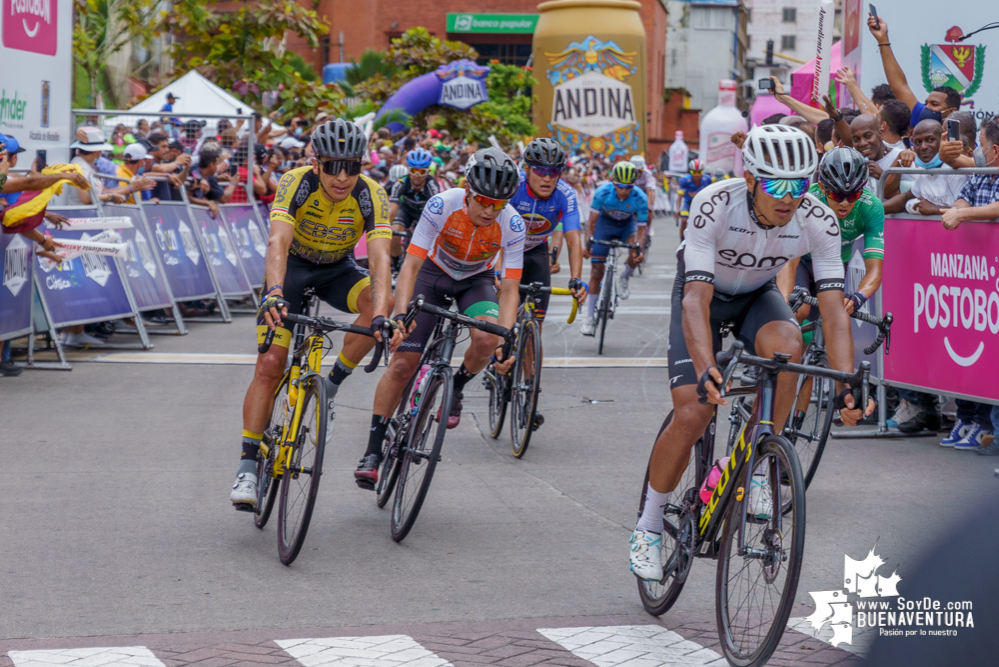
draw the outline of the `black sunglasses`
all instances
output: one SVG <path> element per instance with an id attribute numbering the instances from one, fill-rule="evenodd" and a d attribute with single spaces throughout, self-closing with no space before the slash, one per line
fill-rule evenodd
<path id="1" fill-rule="evenodd" d="M 347 176 L 354 176 L 360 174 L 362 166 L 360 160 L 343 160 L 333 159 L 335 160 L 320 161 L 321 169 L 325 174 L 334 176 L 338 175 L 341 171 L 346 171 Z"/>

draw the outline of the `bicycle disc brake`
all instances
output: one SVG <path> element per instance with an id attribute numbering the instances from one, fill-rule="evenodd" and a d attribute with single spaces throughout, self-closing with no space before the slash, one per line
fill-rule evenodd
<path id="1" fill-rule="evenodd" d="M 762 540 L 765 551 L 765 555 L 761 559 L 764 578 L 768 584 L 772 584 L 775 580 L 780 570 L 780 566 L 783 561 L 787 559 L 787 555 L 784 553 L 782 536 L 779 531 L 773 528 L 767 528 L 762 535 Z"/>

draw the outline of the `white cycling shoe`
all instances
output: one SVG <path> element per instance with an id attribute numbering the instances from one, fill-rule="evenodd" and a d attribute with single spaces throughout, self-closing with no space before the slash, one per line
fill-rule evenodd
<path id="1" fill-rule="evenodd" d="M 772 515 L 773 503 L 772 490 L 765 475 L 760 475 L 754 474 L 752 478 L 750 490 L 747 505 L 747 513 L 749 516 L 759 520 L 768 521 Z"/>
<path id="2" fill-rule="evenodd" d="M 620 300 L 627 300 L 630 296 L 630 287 L 629 282 L 630 278 L 628 277 L 621 276 L 619 280 L 617 292 Z"/>
<path id="3" fill-rule="evenodd" d="M 635 529 L 630 541 L 630 563 L 631 571 L 641 579 L 652 581 L 660 581 L 663 576 L 663 568 L 660 549 L 661 543 L 661 534 Z"/>
<path id="4" fill-rule="evenodd" d="M 593 318 L 586 317 L 582 322 L 580 328 L 580 333 L 585 336 L 593 336 L 595 329 L 595 323 Z"/>
<path id="5" fill-rule="evenodd" d="M 238 505 L 256 507 L 258 503 L 258 480 L 256 474 L 250 473 L 239 473 L 237 477 L 230 495 L 230 499 L 233 505 Z"/>

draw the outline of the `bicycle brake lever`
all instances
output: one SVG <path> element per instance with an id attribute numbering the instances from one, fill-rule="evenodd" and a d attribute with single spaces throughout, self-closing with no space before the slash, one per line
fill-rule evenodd
<path id="1" fill-rule="evenodd" d="M 861 378 L 861 399 L 859 405 L 859 407 L 862 413 L 866 410 L 869 398 L 869 389 L 870 363 L 867 361 L 863 361 L 860 366 Z"/>
<path id="2" fill-rule="evenodd" d="M 740 341 L 735 341 L 728 352 L 732 356 L 727 364 L 723 375 L 721 387 L 719 387 L 719 392 L 723 398 L 727 387 L 728 387 L 735 370 L 744 351 L 744 344 Z M 719 355 L 719 361 L 724 361 L 726 353 L 724 352 Z"/>
<path id="3" fill-rule="evenodd" d="M 276 330 L 269 329 L 267 333 L 263 342 L 258 345 L 258 354 L 265 354 L 270 348 L 276 333 Z"/>
<path id="4" fill-rule="evenodd" d="M 387 347 L 386 341 L 391 338 L 392 325 L 388 321 L 382 323 L 381 332 L 382 340 L 376 340 L 372 360 L 369 364 L 364 367 L 365 373 L 371 373 L 378 368 L 382 355 L 386 353 Z"/>

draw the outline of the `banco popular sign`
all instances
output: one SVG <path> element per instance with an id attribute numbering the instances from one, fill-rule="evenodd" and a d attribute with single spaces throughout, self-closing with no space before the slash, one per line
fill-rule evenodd
<path id="1" fill-rule="evenodd" d="M 885 359 L 885 379 L 899 383 L 999 401 L 999 389 L 994 382 L 983 382 L 982 378 L 991 376 L 999 365 L 999 227 L 993 223 L 965 222 L 955 231 L 944 230 L 936 221 L 886 219 L 885 245 L 899 261 L 885 262 L 884 291 L 884 310 L 894 314 L 891 352 Z"/>
<path id="2" fill-rule="evenodd" d="M 637 151 L 639 138 L 635 107 L 634 90 L 625 80 L 636 73 L 636 52 L 626 52 L 613 41 L 604 42 L 591 35 L 579 42 L 573 42 L 564 50 L 558 53 L 545 53 L 551 66 L 546 75 L 553 87 L 552 117 L 548 127 L 557 141 L 573 149 L 582 149 L 605 155 L 612 159 Z"/>

